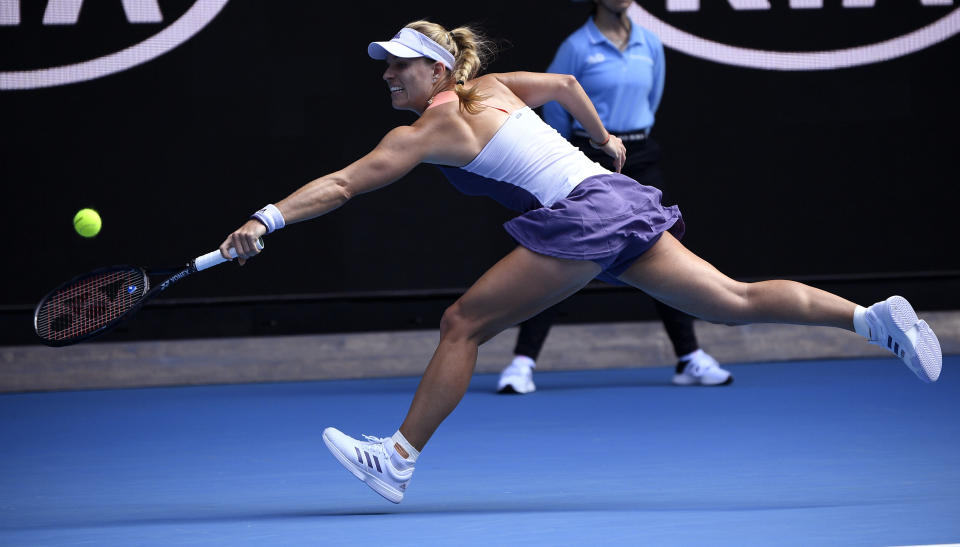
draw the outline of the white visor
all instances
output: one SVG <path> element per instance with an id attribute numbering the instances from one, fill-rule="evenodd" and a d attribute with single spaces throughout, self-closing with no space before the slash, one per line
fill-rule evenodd
<path id="1" fill-rule="evenodd" d="M 450 70 L 454 69 L 455 59 L 451 53 L 427 36 L 413 29 L 404 27 L 389 41 L 373 42 L 368 45 L 368 54 L 371 58 L 379 60 L 386 59 L 389 54 L 402 58 L 426 57 L 442 63 Z"/>

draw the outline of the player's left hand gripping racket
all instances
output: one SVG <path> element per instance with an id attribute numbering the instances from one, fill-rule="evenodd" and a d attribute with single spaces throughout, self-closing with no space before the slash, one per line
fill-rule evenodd
<path id="1" fill-rule="evenodd" d="M 103 334 L 131 317 L 150 299 L 158 295 L 173 284 L 196 272 L 204 270 L 227 261 L 218 250 L 199 256 L 183 267 L 150 270 L 130 265 L 121 265 L 98 269 L 78 276 L 60 285 L 45 296 L 36 307 L 34 314 L 34 330 L 44 344 L 51 346 L 63 346 L 73 344 Z M 160 285 L 151 286 L 150 276 L 168 276 Z M 258 250 L 264 247 L 261 239 L 257 241 Z M 230 248 L 231 257 L 236 257 L 236 251 Z"/>

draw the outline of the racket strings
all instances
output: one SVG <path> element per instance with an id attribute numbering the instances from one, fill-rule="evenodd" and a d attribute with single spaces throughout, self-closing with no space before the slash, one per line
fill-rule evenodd
<path id="1" fill-rule="evenodd" d="M 136 305 L 143 296 L 146 289 L 146 280 L 142 271 L 138 269 L 125 269 L 101 272 L 75 281 L 57 291 L 43 303 L 37 315 L 37 331 L 40 336 L 49 340 L 60 341 L 85 336 L 110 324 Z"/>

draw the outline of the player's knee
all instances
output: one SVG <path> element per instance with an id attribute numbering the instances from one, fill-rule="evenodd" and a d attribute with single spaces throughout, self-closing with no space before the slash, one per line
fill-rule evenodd
<path id="1" fill-rule="evenodd" d="M 469 338 L 471 330 L 471 322 L 464 312 L 462 305 L 458 301 L 447 308 L 443 313 L 440 324 L 441 338 Z"/>
<path id="2" fill-rule="evenodd" d="M 763 292 L 759 291 L 757 283 L 735 282 L 730 288 L 730 310 L 728 321 L 725 323 L 732 326 L 741 325 L 755 322 L 762 313 L 763 303 Z"/>
<path id="3" fill-rule="evenodd" d="M 481 318 L 475 317 L 467 312 L 462 304 L 458 301 L 446 309 L 441 319 L 441 337 L 450 340 L 470 340 L 480 345 L 494 336 L 497 332 Z"/>
<path id="4" fill-rule="evenodd" d="M 754 302 L 751 296 L 750 283 L 731 281 L 717 291 L 716 298 L 700 318 L 711 323 L 733 326 L 742 325 L 750 322 Z"/>

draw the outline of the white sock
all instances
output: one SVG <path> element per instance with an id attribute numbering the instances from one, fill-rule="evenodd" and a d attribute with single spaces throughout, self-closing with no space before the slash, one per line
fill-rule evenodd
<path id="1" fill-rule="evenodd" d="M 398 429 L 391 438 L 395 445 L 399 445 L 402 449 L 408 453 L 408 457 L 404 458 L 395 446 L 391 445 L 391 461 L 396 468 L 401 469 L 405 469 L 414 465 L 420 454 L 407 440 Z"/>
<path id="2" fill-rule="evenodd" d="M 535 361 L 529 357 L 522 355 L 516 355 L 511 362 L 511 366 L 524 366 L 528 367 L 532 369 L 535 368 Z"/>
<path id="3" fill-rule="evenodd" d="M 865 314 L 866 314 L 867 309 L 858 305 L 854 312 L 853 321 L 853 325 L 856 333 L 870 340 L 870 331 Z"/>

